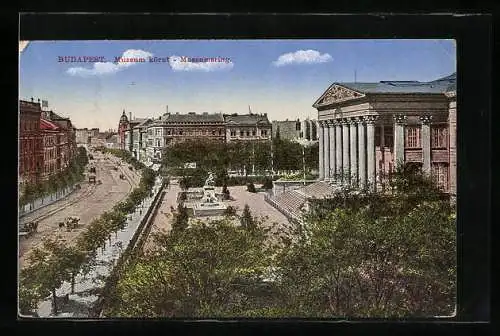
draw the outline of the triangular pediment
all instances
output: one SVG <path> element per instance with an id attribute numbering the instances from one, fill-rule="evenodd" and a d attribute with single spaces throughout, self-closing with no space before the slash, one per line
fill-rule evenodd
<path id="1" fill-rule="evenodd" d="M 359 92 L 345 87 L 338 84 L 333 84 L 328 88 L 318 100 L 314 103 L 313 107 L 317 108 L 318 107 L 333 104 L 344 102 L 350 100 L 357 99 L 361 98 L 365 96 L 365 94 Z"/>

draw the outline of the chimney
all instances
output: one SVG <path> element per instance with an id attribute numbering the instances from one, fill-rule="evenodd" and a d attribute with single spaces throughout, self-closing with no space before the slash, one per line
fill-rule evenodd
<path id="1" fill-rule="evenodd" d="M 31 98 L 31 102 L 34 102 L 34 98 L 32 96 Z"/>
<path id="2" fill-rule="evenodd" d="M 129 112 L 130 117 L 129 120 L 132 121 L 132 114 L 133 113 Z"/>

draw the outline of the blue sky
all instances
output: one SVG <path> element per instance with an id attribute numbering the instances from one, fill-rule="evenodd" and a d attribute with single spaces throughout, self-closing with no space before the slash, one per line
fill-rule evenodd
<path id="1" fill-rule="evenodd" d="M 311 106 L 332 82 L 353 82 L 355 70 L 357 82 L 370 82 L 384 80 L 410 80 L 429 81 L 456 72 L 456 49 L 454 40 L 179 40 L 175 41 L 41 41 L 31 42 L 20 55 L 20 99 L 39 98 L 49 101 L 49 107 L 59 114 L 71 118 L 76 127 L 98 127 L 102 129 L 116 128 L 123 109 L 137 117 L 157 117 L 165 113 L 167 104 L 170 112 L 200 112 L 247 113 L 249 104 L 255 113 L 268 113 L 270 120 L 316 117 L 318 112 Z M 59 56 L 93 56 L 105 58 L 106 64 L 57 62 Z M 113 63 L 120 56 L 170 57 L 169 62 Z M 176 56 L 230 58 L 230 63 L 220 62 L 198 63 L 181 62 Z"/>

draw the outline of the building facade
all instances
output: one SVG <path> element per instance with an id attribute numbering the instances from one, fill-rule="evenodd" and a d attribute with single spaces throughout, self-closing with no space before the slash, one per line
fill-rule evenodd
<path id="1" fill-rule="evenodd" d="M 89 145 L 91 141 L 90 134 L 89 136 L 89 131 L 87 128 L 83 128 L 81 129 L 76 129 L 75 133 L 76 135 L 76 143 L 79 144 L 84 144 Z"/>
<path id="2" fill-rule="evenodd" d="M 120 118 L 118 126 L 118 144 L 119 148 L 123 150 L 128 149 L 126 145 L 126 139 L 127 141 L 126 134 L 125 134 L 129 127 L 129 121 L 125 113 L 124 109 L 123 112 Z"/>
<path id="3" fill-rule="evenodd" d="M 197 114 L 194 112 L 190 112 L 187 114 L 176 113 L 172 114 L 168 113 L 162 116 L 161 121 L 163 125 L 165 144 L 167 146 L 184 141 L 201 139 L 209 141 L 213 141 L 224 142 L 226 136 L 224 119 L 223 115 L 219 113 L 211 114 L 207 113 Z"/>
<path id="4" fill-rule="evenodd" d="M 19 181 L 21 185 L 27 182 L 32 183 L 38 183 L 48 178 L 52 175 L 67 168 L 77 152 L 76 137 L 77 133 L 69 118 L 62 117 L 51 111 L 43 110 L 39 100 L 36 104 L 32 98 L 31 102 L 20 100 L 19 105 L 20 130 L 19 137 L 20 142 L 19 157 Z"/>
<path id="5" fill-rule="evenodd" d="M 272 126 L 267 117 L 267 113 L 263 114 L 257 114 L 237 115 L 239 114 L 224 115 L 225 127 L 226 127 L 225 136 L 227 142 L 238 141 L 253 141 L 270 140 L 272 133 Z"/>
<path id="6" fill-rule="evenodd" d="M 310 141 L 316 141 L 318 140 L 317 133 L 317 121 L 308 118 L 302 121 L 301 122 L 301 127 L 299 135 L 299 139 L 302 139 Z"/>
<path id="7" fill-rule="evenodd" d="M 47 179 L 61 170 L 61 161 L 59 156 L 60 148 L 60 140 L 62 133 L 59 127 L 54 123 L 50 121 L 46 120 L 42 118 L 41 120 L 40 127 L 43 141 L 44 163 L 44 167 L 43 171 L 42 178 L 46 180 Z"/>
<path id="8" fill-rule="evenodd" d="M 43 166 L 43 155 L 44 155 L 42 138 L 40 131 L 41 114 L 42 112 L 40 102 L 36 103 L 31 98 L 31 102 L 22 100 L 19 101 L 19 183 L 21 186 L 25 183 L 36 183 L 41 177 Z"/>
<path id="9" fill-rule="evenodd" d="M 433 177 L 442 189 L 451 193 L 456 192 L 456 182 L 452 167 L 456 166 L 455 137 L 455 126 L 456 114 L 452 97 L 448 92 L 455 90 L 456 75 L 452 75 L 429 82 L 405 81 L 385 81 L 377 83 L 333 83 L 312 106 L 318 110 L 319 134 L 319 167 L 320 179 L 352 184 L 363 188 L 367 186 L 377 189 L 398 164 L 414 164 Z"/>
<path id="10" fill-rule="evenodd" d="M 300 121 L 300 119 L 295 120 L 273 121 L 272 124 L 272 134 L 273 138 L 279 137 L 280 139 L 293 140 L 305 140 L 314 141 L 318 140 L 317 131 L 317 122 L 308 118 L 307 119 Z"/>

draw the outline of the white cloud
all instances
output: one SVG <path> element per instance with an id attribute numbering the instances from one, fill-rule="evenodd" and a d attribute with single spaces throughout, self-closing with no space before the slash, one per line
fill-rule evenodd
<path id="1" fill-rule="evenodd" d="M 142 50 L 133 49 L 129 49 L 122 54 L 121 59 L 125 61 L 121 62 L 98 62 L 94 63 L 92 68 L 74 67 L 68 69 L 67 72 L 69 75 L 86 77 L 87 76 L 96 76 L 116 73 L 117 72 L 136 64 L 141 64 L 141 62 L 133 61 L 139 59 L 145 59 L 147 63 L 147 58 L 153 56 L 153 54 L 149 52 Z"/>
<path id="2" fill-rule="evenodd" d="M 207 72 L 225 70 L 229 70 L 233 68 L 234 64 L 231 60 L 227 59 L 217 59 L 217 61 L 205 61 L 193 62 L 191 58 L 178 56 L 172 55 L 174 56 L 169 57 L 169 64 L 173 71 L 202 71 Z"/>
<path id="3" fill-rule="evenodd" d="M 293 64 L 308 64 L 321 63 L 328 62 L 333 60 L 332 56 L 327 53 L 322 54 L 315 50 L 299 50 L 294 52 L 288 53 L 282 55 L 275 61 L 272 63 L 276 66 L 281 66 Z"/>

